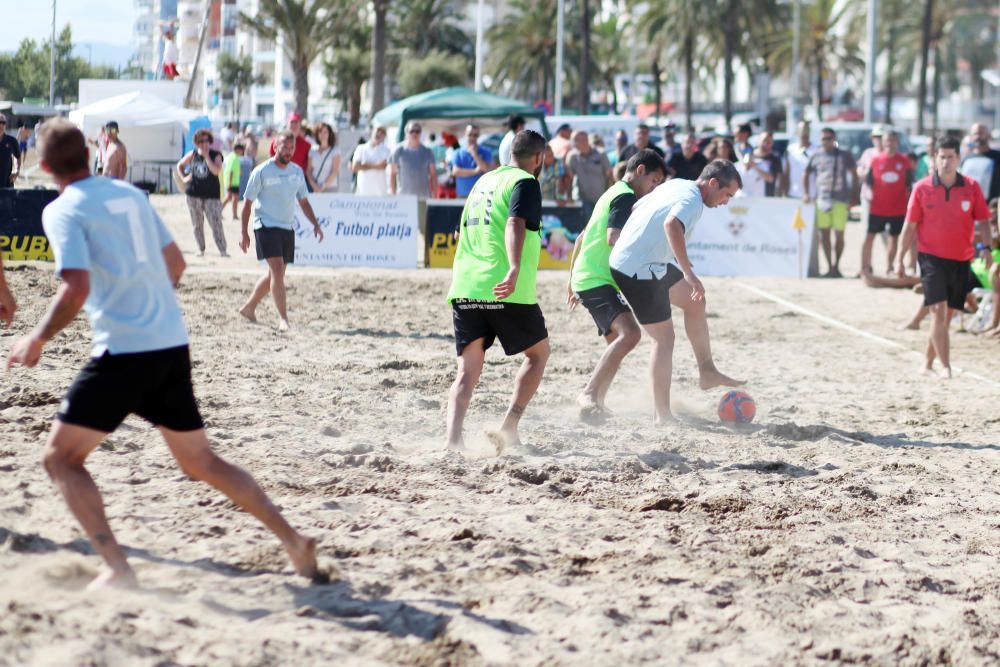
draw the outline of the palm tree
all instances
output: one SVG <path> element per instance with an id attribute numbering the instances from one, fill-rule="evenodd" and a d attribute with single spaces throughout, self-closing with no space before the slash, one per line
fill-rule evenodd
<path id="1" fill-rule="evenodd" d="M 919 71 L 919 85 L 917 105 L 917 134 L 924 134 L 924 108 L 926 104 L 928 58 L 931 40 L 931 35 L 934 0 L 925 0 L 922 25 L 921 58 L 921 65 Z"/>
<path id="2" fill-rule="evenodd" d="M 506 88 L 510 94 L 523 98 L 550 99 L 553 86 L 556 52 L 557 0 L 509 0 L 509 13 L 488 31 L 487 37 L 491 46 L 487 68 L 494 80 Z M 572 62 L 577 53 L 575 41 L 568 30 L 564 53 L 566 62 Z M 565 72 L 567 83 L 574 84 L 578 72 L 573 68 L 567 68 Z M 573 25 L 573 13 L 567 8 L 566 25 Z"/>
<path id="3" fill-rule="evenodd" d="M 589 80 L 590 74 L 591 24 L 592 20 L 588 0 L 580 0 L 580 30 L 581 46 L 579 55 L 580 59 L 580 67 L 578 93 L 580 112 L 585 115 L 589 114 L 590 108 Z"/>
<path id="4" fill-rule="evenodd" d="M 254 85 L 262 83 L 263 79 L 261 75 L 253 73 L 253 62 L 251 57 L 242 55 L 236 57 L 224 52 L 218 58 L 216 66 L 218 71 L 219 80 L 222 87 L 227 88 L 233 91 L 236 126 L 239 127 L 242 93 Z"/>
<path id="5" fill-rule="evenodd" d="M 392 37 L 397 47 L 406 49 L 414 55 L 423 56 L 434 50 L 474 57 L 474 47 L 472 38 L 457 24 L 462 17 L 457 0 L 395 0 L 394 13 L 398 18 Z"/>
<path id="6" fill-rule="evenodd" d="M 606 20 L 595 25 L 592 35 L 591 47 L 593 56 L 593 66 L 596 71 L 596 78 L 612 92 L 612 112 L 616 114 L 620 111 L 615 82 L 616 76 L 625 70 L 628 56 L 628 43 L 625 36 L 626 29 L 617 16 L 613 15 Z"/>
<path id="7" fill-rule="evenodd" d="M 815 89 L 814 102 L 818 119 L 822 119 L 822 105 L 824 97 L 824 77 L 833 72 L 844 74 L 858 73 L 863 70 L 864 62 L 861 56 L 860 40 L 864 30 L 858 30 L 858 20 L 864 16 L 857 12 L 857 3 L 834 0 L 817 0 L 812 4 L 802 6 L 801 50 L 807 69 L 813 78 Z M 792 27 L 785 30 L 777 31 L 764 41 L 768 56 L 768 66 L 774 71 L 789 72 L 792 66 Z"/>
<path id="8" fill-rule="evenodd" d="M 385 70 L 385 63 L 387 43 L 387 17 L 390 0 L 371 0 L 374 12 L 374 25 L 372 33 L 371 50 L 371 75 L 370 79 L 371 91 L 371 107 L 370 112 L 373 116 L 384 106 Z"/>
<path id="9" fill-rule="evenodd" d="M 260 0 L 259 9 L 254 17 L 241 12 L 240 20 L 262 38 L 282 43 L 282 47 L 291 62 L 294 78 L 295 111 L 303 115 L 307 114 L 309 93 L 308 72 L 313 61 L 335 42 L 341 26 L 342 13 L 337 0 Z"/>
<path id="10" fill-rule="evenodd" d="M 695 37 L 701 35 L 710 18 L 709 6 L 705 3 L 691 2 L 683 0 L 667 0 L 663 2 L 648 4 L 648 10 L 636 22 L 642 26 L 652 57 L 651 66 L 654 78 L 654 94 L 657 112 L 659 113 L 661 98 L 659 82 L 660 62 L 667 41 L 664 36 L 683 36 L 679 46 L 679 55 L 684 64 L 686 126 L 689 130 L 693 128 L 693 87 L 697 78 L 695 74 L 697 64 L 701 70 L 701 64 L 706 61 L 701 57 L 705 52 L 704 43 Z"/>
<path id="11" fill-rule="evenodd" d="M 339 98 L 347 109 L 349 126 L 357 127 L 360 120 L 361 96 L 361 89 L 370 74 L 370 54 L 368 50 L 366 41 L 364 47 L 350 46 L 333 49 L 323 63 L 326 78 L 334 84 Z"/>
<path id="12" fill-rule="evenodd" d="M 919 51 L 920 39 L 920 14 L 908 10 L 910 3 L 906 0 L 882 0 L 879 25 L 882 35 L 881 40 L 887 59 L 885 76 L 886 115 L 885 122 L 892 124 L 892 108 L 897 85 L 904 85 L 916 67 L 914 55 Z"/>

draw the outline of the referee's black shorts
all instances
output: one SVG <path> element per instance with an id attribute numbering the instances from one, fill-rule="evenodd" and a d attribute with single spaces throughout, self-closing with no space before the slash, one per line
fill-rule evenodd
<path id="1" fill-rule="evenodd" d="M 929 306 L 945 301 L 950 309 L 963 310 L 969 285 L 970 262 L 953 260 L 925 253 L 918 253 L 918 260 L 924 293 L 924 305 Z"/>

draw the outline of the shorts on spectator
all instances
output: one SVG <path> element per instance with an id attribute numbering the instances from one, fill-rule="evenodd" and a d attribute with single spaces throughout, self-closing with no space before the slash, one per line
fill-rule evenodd
<path id="1" fill-rule="evenodd" d="M 816 228 L 821 230 L 826 229 L 833 229 L 836 231 L 844 231 L 848 220 L 849 206 L 845 203 L 835 201 L 829 211 L 823 211 L 817 204 L 815 222 Z"/>
<path id="2" fill-rule="evenodd" d="M 868 217 L 868 234 L 880 234 L 887 228 L 890 236 L 899 236 L 903 229 L 905 219 L 905 215 L 893 216 L 882 216 L 871 213 Z"/>

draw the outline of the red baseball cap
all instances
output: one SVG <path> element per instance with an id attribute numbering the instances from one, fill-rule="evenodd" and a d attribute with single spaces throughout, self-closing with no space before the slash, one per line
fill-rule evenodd
<path id="1" fill-rule="evenodd" d="M 289 123 L 293 122 L 300 121 L 302 120 L 302 119 L 301 115 L 297 112 L 293 112 L 289 115 L 288 120 Z"/>

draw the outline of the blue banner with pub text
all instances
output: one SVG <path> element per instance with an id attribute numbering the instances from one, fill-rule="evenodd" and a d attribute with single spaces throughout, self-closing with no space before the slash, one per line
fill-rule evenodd
<path id="1" fill-rule="evenodd" d="M 0 248 L 4 261 L 25 261 L 29 260 L 54 261 L 54 255 L 42 228 L 42 210 L 59 195 L 57 191 L 45 189 L 25 189 L 3 188 L 0 191 Z"/>

